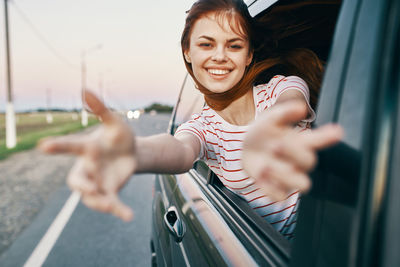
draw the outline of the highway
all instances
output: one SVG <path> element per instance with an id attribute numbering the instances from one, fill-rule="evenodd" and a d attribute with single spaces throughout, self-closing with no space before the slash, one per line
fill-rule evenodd
<path id="1" fill-rule="evenodd" d="M 74 198 L 67 186 L 63 187 L 53 195 L 31 223 L 18 237 L 8 249 L 0 257 L 0 266 L 79 266 L 150 266 L 150 248 L 149 244 L 151 233 L 151 219 L 152 185 L 154 181 L 154 175 L 150 174 L 134 175 L 120 193 L 121 199 L 134 209 L 135 219 L 129 223 L 125 223 L 111 215 L 99 213 L 86 208 L 82 203 L 74 203 Z M 144 114 L 137 120 L 129 120 L 136 134 L 142 136 L 158 133 L 165 132 L 168 124 L 169 115 L 160 115 L 152 116 Z"/>

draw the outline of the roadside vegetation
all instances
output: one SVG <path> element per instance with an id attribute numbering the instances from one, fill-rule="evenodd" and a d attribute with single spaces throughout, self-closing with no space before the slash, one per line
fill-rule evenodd
<path id="1" fill-rule="evenodd" d="M 53 123 L 48 123 L 46 119 L 46 112 L 35 112 L 33 113 L 22 113 L 16 114 L 17 128 L 17 146 L 12 149 L 7 149 L 5 143 L 5 115 L 0 113 L 0 160 L 7 157 L 13 153 L 35 147 L 38 141 L 42 138 L 49 136 L 54 136 L 67 134 L 79 131 L 85 129 L 81 125 L 80 116 L 75 112 L 52 112 Z M 98 121 L 94 116 L 89 116 L 88 127 L 98 123 Z"/>
<path id="2" fill-rule="evenodd" d="M 171 106 L 158 103 L 154 103 L 144 109 L 146 113 L 147 112 L 151 112 L 153 110 L 159 113 L 171 113 L 173 109 L 173 107 Z"/>

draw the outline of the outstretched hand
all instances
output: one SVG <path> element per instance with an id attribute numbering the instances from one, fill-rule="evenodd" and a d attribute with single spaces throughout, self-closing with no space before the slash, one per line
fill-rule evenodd
<path id="1" fill-rule="evenodd" d="M 90 134 L 73 135 L 53 138 L 48 138 L 41 140 L 38 147 L 41 151 L 52 154 L 61 153 L 70 153 L 79 157 L 68 175 L 67 182 L 71 189 L 81 193 L 81 200 L 89 207 L 96 210 L 113 214 L 125 221 L 130 221 L 133 217 L 133 212 L 129 207 L 121 202 L 118 196 L 119 190 L 133 173 L 136 167 L 135 148 L 135 138 L 130 128 L 121 118 L 114 114 L 90 91 L 85 91 L 85 102 L 92 111 L 103 123 L 100 127 Z"/>
<path id="2" fill-rule="evenodd" d="M 300 132 L 292 127 L 294 124 L 306 117 L 307 110 L 304 104 L 296 101 L 288 101 L 275 106 L 260 116 L 250 128 L 245 138 L 242 159 L 243 168 L 255 181 L 265 194 L 275 200 L 281 200 L 287 197 L 289 193 L 295 190 L 302 192 L 307 192 L 311 186 L 311 182 L 308 173 L 315 165 L 317 161 L 316 152 L 321 149 L 331 146 L 338 142 L 344 133 L 340 126 L 331 124 L 323 126 L 317 129 Z"/>

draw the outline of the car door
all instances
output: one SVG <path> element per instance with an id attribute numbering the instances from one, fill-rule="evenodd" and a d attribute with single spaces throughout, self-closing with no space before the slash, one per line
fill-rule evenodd
<path id="1" fill-rule="evenodd" d="M 157 254 L 163 255 L 162 260 L 158 260 L 158 266 L 225 266 L 229 265 L 242 266 L 253 266 L 257 264 L 238 239 L 210 200 L 210 195 L 204 192 L 211 172 L 204 162 L 198 161 L 189 172 L 178 175 L 158 175 L 156 179 L 156 193 L 153 204 L 153 215 L 157 224 L 156 228 L 157 244 L 158 249 Z M 185 79 L 183 87 L 170 124 L 171 135 L 180 124 L 190 119 L 190 115 L 201 110 L 204 103 L 203 97 L 194 86 L 193 82 L 188 75 Z"/>
<path id="2" fill-rule="evenodd" d="M 319 163 L 313 174 L 313 188 L 311 193 L 303 197 L 296 231 L 297 237 L 293 245 L 291 266 L 399 266 L 399 198 L 394 190 L 399 188 L 399 137 L 398 130 L 399 94 L 399 50 L 400 2 L 396 0 L 348 0 L 343 2 L 342 11 L 339 18 L 317 110 L 318 118 L 316 124 L 320 125 L 330 122 L 338 122 L 344 129 L 345 135 L 341 143 L 333 148 L 320 152 Z"/>

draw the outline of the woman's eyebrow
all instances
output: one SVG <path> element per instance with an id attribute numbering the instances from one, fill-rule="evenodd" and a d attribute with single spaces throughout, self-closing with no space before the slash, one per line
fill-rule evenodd
<path id="1" fill-rule="evenodd" d="M 241 41 L 245 41 L 241 38 L 234 38 L 227 41 L 231 43 L 232 42 Z"/>
<path id="2" fill-rule="evenodd" d="M 237 37 L 238 38 L 233 38 L 228 40 L 227 42 L 230 43 L 237 41 L 245 41 L 241 38 Z M 200 36 L 199 35 L 199 40 L 200 38 L 204 38 L 210 41 L 215 41 L 215 39 L 211 37 L 204 35 Z"/>
<path id="3" fill-rule="evenodd" d="M 204 35 L 200 36 L 199 35 L 199 40 L 200 38 L 204 38 L 210 41 L 215 41 L 215 39 L 211 37 Z"/>

